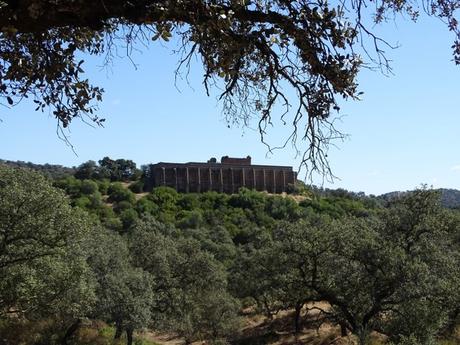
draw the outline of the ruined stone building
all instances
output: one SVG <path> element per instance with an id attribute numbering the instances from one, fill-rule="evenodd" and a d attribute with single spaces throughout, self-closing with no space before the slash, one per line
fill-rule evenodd
<path id="1" fill-rule="evenodd" d="M 161 162 L 156 164 L 150 165 L 150 176 L 149 187 L 167 186 L 175 189 L 179 192 L 199 192 L 214 191 L 228 193 L 233 193 L 238 192 L 239 188 L 244 187 L 261 191 L 266 191 L 270 193 L 280 193 L 284 192 L 289 184 L 294 184 L 297 175 L 290 166 L 252 165 L 250 156 L 243 158 L 233 158 L 226 156 L 221 158 L 220 164 L 215 158 L 211 158 L 207 163 L 194 162 L 184 163 L 165 163 Z"/>

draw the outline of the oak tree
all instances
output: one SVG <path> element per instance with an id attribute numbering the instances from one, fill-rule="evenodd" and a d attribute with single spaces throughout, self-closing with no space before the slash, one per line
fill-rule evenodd
<path id="1" fill-rule="evenodd" d="M 59 189 L 55 188 L 41 175 L 28 169 L 8 167 L 0 164 L 0 319 L 6 323 L 13 319 L 28 320 L 53 319 L 57 334 L 63 332 L 62 339 L 63 344 L 74 330 L 72 326 L 92 308 L 95 299 L 92 276 L 86 261 L 87 257 L 86 244 L 91 231 L 91 224 L 85 214 L 80 210 L 71 208 L 68 198 Z"/>
<path id="2" fill-rule="evenodd" d="M 455 36 L 453 51 L 455 62 L 460 63 L 459 31 L 456 13 L 460 6 L 457 0 L 345 0 L 329 2 L 325 0 L 312 1 L 258 0 L 114 0 L 108 1 L 76 0 L 1 0 L 0 5 L 0 96 L 6 105 L 14 105 L 24 98 L 31 97 L 39 110 L 49 109 L 56 118 L 60 128 L 67 127 L 74 118 L 86 118 L 102 125 L 104 119 L 97 113 L 96 102 L 101 100 L 103 89 L 93 85 L 85 77 L 80 53 L 106 56 L 110 60 L 117 46 L 127 47 L 127 52 L 136 42 L 160 39 L 167 41 L 173 36 L 180 42 L 179 57 L 179 68 L 189 69 L 192 57 L 198 56 L 204 68 L 203 84 L 207 93 L 217 89 L 227 121 L 246 125 L 256 120 L 263 143 L 270 126 L 276 118 L 293 128 L 284 145 L 292 141 L 295 147 L 303 140 L 306 145 L 299 148 L 305 167 L 325 173 L 330 173 L 327 157 L 327 149 L 333 139 L 343 138 L 343 134 L 334 127 L 334 119 L 331 113 L 339 110 L 338 99 L 357 99 L 360 93 L 357 87 L 356 76 L 363 63 L 370 63 L 385 69 L 389 67 L 385 53 L 388 43 L 373 33 L 372 26 L 398 14 L 408 15 L 415 20 L 421 11 L 443 20 Z M 357 53 L 364 50 L 366 56 L 362 57 Z"/>

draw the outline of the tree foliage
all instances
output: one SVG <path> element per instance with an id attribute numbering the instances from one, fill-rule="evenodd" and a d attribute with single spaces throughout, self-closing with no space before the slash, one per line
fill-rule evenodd
<path id="1" fill-rule="evenodd" d="M 292 331 L 303 332 L 303 320 L 314 315 L 318 326 L 325 322 L 341 331 L 342 336 L 355 337 L 361 345 L 370 345 L 370 334 L 378 333 L 385 336 L 389 344 L 410 344 L 433 345 L 440 338 L 453 333 L 459 322 L 460 306 L 460 212 L 440 207 L 438 193 L 424 189 L 409 192 L 383 203 L 366 202 L 374 199 L 340 190 L 328 191 L 321 196 L 313 192 L 303 202 L 242 189 L 238 194 L 228 195 L 216 193 L 181 194 L 172 189 L 162 187 L 136 201 L 133 193 L 121 184 L 70 177 L 56 181 L 56 185 L 68 193 L 69 197 L 36 172 L 0 165 L 0 338 L 9 344 L 40 343 L 51 345 L 77 343 L 78 331 L 83 319 L 100 320 L 114 326 L 116 339 L 126 332 L 128 345 L 135 343 L 135 332 L 146 328 L 178 334 L 188 343 L 198 340 L 220 344 L 245 336 L 239 332 L 241 306 L 267 315 L 267 326 L 279 311 L 293 311 Z M 104 203 L 110 197 L 120 196 L 110 206 Z"/>
<path id="2" fill-rule="evenodd" d="M 212 88 L 219 90 L 224 113 L 228 121 L 248 125 L 253 118 L 257 121 L 262 141 L 275 118 L 292 125 L 293 129 L 286 142 L 306 141 L 306 147 L 302 147 L 304 165 L 308 163 L 312 169 L 328 173 L 327 150 L 331 140 L 344 137 L 335 127 L 332 112 L 339 109 L 338 98 L 358 99 L 360 93 L 357 87 L 356 76 L 363 63 L 371 61 L 384 68 L 389 68 L 384 51 L 388 44 L 372 32 L 373 23 L 379 23 L 396 14 L 408 15 L 415 20 L 422 8 L 427 14 L 443 19 L 456 38 L 453 48 L 455 62 L 460 62 L 459 30 L 455 15 L 460 6 L 456 0 L 387 0 L 383 1 L 349 0 L 335 3 L 279 0 L 258 1 L 248 0 L 176 1 L 116 0 L 112 1 L 32 0 L 25 1 L 3 0 L 0 4 L 0 94 L 8 105 L 14 105 L 25 97 L 32 97 L 39 111 L 50 107 L 60 126 L 67 127 L 75 117 L 88 117 L 100 125 L 105 120 L 97 114 L 93 100 L 100 100 L 103 90 L 84 79 L 83 61 L 78 58 L 81 52 L 96 55 L 106 54 L 107 59 L 111 60 L 118 45 L 125 45 L 128 52 L 136 42 L 160 39 L 167 41 L 174 35 L 180 43 L 179 66 L 190 69 L 192 57 L 198 56 L 204 68 L 203 84 L 208 95 Z M 368 56 L 363 58 L 358 54 L 361 46 Z"/>
<path id="3" fill-rule="evenodd" d="M 0 319 L 8 319 L 7 315 L 13 315 L 20 320 L 37 320 L 52 318 L 60 325 L 62 331 L 79 318 L 84 316 L 92 307 L 95 299 L 91 271 L 86 262 L 86 241 L 90 233 L 90 224 L 85 214 L 78 209 L 72 209 L 67 198 L 60 190 L 53 188 L 45 178 L 39 174 L 26 169 L 12 168 L 0 165 Z"/>
<path id="4" fill-rule="evenodd" d="M 395 341 L 401 340 L 403 336 L 416 338 L 419 344 L 429 344 L 442 331 L 449 314 L 449 310 L 455 309 L 458 302 L 459 265 L 458 246 L 452 243 L 451 235 L 456 229 L 450 217 L 438 207 L 436 194 L 423 190 L 419 190 L 396 202 L 377 218 L 343 219 L 337 221 L 321 218 L 309 223 L 289 224 L 280 227 L 275 234 L 277 255 L 285 260 L 280 267 L 292 267 L 291 283 L 302 287 L 305 293 L 301 301 L 327 301 L 331 308 L 315 307 L 328 319 L 340 325 L 358 337 L 360 344 L 367 344 L 370 333 L 376 331 L 386 334 Z"/>
<path id="5" fill-rule="evenodd" d="M 152 318 L 151 308 L 154 302 L 154 294 L 151 277 L 148 273 L 132 265 L 131 255 L 126 241 L 119 235 L 110 231 L 102 230 L 93 239 L 89 261 L 97 283 L 96 288 L 97 304 L 91 313 L 91 317 L 114 323 L 116 328 L 116 338 L 120 337 L 123 331 L 127 332 L 129 342 L 134 330 L 147 327 Z"/>
<path id="6" fill-rule="evenodd" d="M 184 337 L 187 345 L 196 340 L 214 339 L 213 340 L 223 339 L 235 332 L 238 322 L 237 314 L 238 302 L 232 298 L 226 289 L 226 275 L 222 265 L 208 252 L 203 250 L 199 241 L 181 236 L 170 228 L 150 219 L 139 223 L 131 230 L 130 243 L 135 265 L 142 268 L 151 274 L 155 296 L 155 304 L 152 309 L 155 313 L 157 327 L 175 332 Z"/>

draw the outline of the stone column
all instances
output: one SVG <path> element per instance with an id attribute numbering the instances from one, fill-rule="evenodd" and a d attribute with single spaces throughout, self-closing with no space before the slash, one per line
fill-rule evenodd
<path id="1" fill-rule="evenodd" d="M 208 172 L 209 176 L 209 180 L 208 189 L 210 191 L 212 191 L 212 170 L 210 167 Z"/>
<path id="2" fill-rule="evenodd" d="M 276 170 L 273 169 L 273 193 L 276 193 Z"/>
<path id="3" fill-rule="evenodd" d="M 242 168 L 242 186 L 245 187 L 245 170 L 246 169 Z"/>
<path id="4" fill-rule="evenodd" d="M 190 190 L 190 186 L 189 173 L 189 169 L 187 166 L 186 171 L 186 192 L 188 193 Z"/>
<path id="5" fill-rule="evenodd" d="M 166 168 L 162 167 L 162 171 L 163 185 L 166 186 L 166 174 L 165 169 Z"/>
<path id="6" fill-rule="evenodd" d="M 223 178 L 223 171 L 221 167 L 219 170 L 220 187 L 220 192 L 222 193 L 224 189 Z"/>
<path id="7" fill-rule="evenodd" d="M 266 191 L 266 173 L 264 168 L 263 171 L 263 190 Z"/>
<path id="8" fill-rule="evenodd" d="M 256 190 L 257 190 L 256 179 L 256 171 L 253 167 L 252 171 L 253 173 L 253 189 Z"/>
<path id="9" fill-rule="evenodd" d="M 175 182 L 175 188 L 177 192 L 178 190 L 178 179 L 177 168 L 172 169 L 174 170 Z"/>
<path id="10" fill-rule="evenodd" d="M 231 193 L 234 193 L 234 172 L 233 168 L 230 168 L 231 172 Z"/>
<path id="11" fill-rule="evenodd" d="M 282 191 L 285 192 L 286 190 L 286 173 L 284 169 L 282 173 L 283 175 L 283 186 Z"/>
<path id="12" fill-rule="evenodd" d="M 201 190 L 201 170 L 198 166 L 197 171 L 198 177 L 198 181 L 197 192 L 199 192 L 200 194 Z"/>

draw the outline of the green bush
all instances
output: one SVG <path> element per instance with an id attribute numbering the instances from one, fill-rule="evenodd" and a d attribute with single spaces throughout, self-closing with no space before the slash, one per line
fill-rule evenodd
<path id="1" fill-rule="evenodd" d="M 87 196 L 87 197 L 90 201 L 89 211 L 97 211 L 99 208 L 104 207 L 104 203 L 103 202 L 101 193 L 98 191 L 96 191 L 96 192 L 92 194 Z"/>
<path id="2" fill-rule="evenodd" d="M 129 202 L 125 200 L 115 203 L 113 208 L 116 214 L 119 214 L 124 211 L 128 209 L 133 209 L 133 205 Z"/>
<path id="3" fill-rule="evenodd" d="M 102 220 L 102 224 L 107 228 L 111 230 L 117 231 L 121 231 L 123 228 L 123 222 L 117 217 L 111 217 L 109 218 L 105 218 Z"/>
<path id="4" fill-rule="evenodd" d="M 73 198 L 75 198 L 81 195 L 81 180 L 79 180 L 72 176 L 70 176 L 65 178 L 55 181 L 53 185 L 58 188 L 63 189 L 66 193 L 68 195 Z"/>
<path id="5" fill-rule="evenodd" d="M 184 194 L 180 195 L 180 198 L 177 203 L 178 205 L 181 209 L 191 211 L 196 209 L 200 207 L 200 202 L 197 194 L 191 193 L 189 194 Z"/>
<path id="6" fill-rule="evenodd" d="M 81 185 L 80 190 L 82 194 L 86 194 L 87 195 L 96 193 L 98 190 L 98 185 L 95 181 L 89 180 L 83 180 L 81 183 Z"/>
<path id="7" fill-rule="evenodd" d="M 140 180 L 137 181 L 129 185 L 129 189 L 134 193 L 142 193 L 144 188 L 144 182 Z"/>
<path id="8" fill-rule="evenodd" d="M 126 201 L 132 204 L 136 203 L 135 202 L 135 195 L 131 191 L 127 189 L 120 183 L 112 183 L 109 188 L 108 191 L 109 198 L 108 199 L 109 202 L 117 202 Z"/>
<path id="9" fill-rule="evenodd" d="M 159 209 L 158 205 L 157 205 L 147 197 L 143 197 L 137 201 L 135 207 L 139 215 L 155 215 L 158 213 Z"/>
<path id="10" fill-rule="evenodd" d="M 78 198 L 73 200 L 73 205 L 77 207 L 83 208 L 84 209 L 89 208 L 91 204 L 91 200 L 86 196 L 82 196 Z"/>
<path id="11" fill-rule="evenodd" d="M 280 196 L 272 196 L 267 198 L 265 210 L 269 215 L 275 219 L 280 220 L 289 220 L 293 221 L 299 219 L 300 215 L 300 210 L 299 206 L 296 201 L 288 197 L 284 198 Z"/>
<path id="12" fill-rule="evenodd" d="M 185 210 L 180 212 L 177 216 L 177 227 L 181 228 L 182 229 L 196 229 L 201 226 L 202 226 L 203 222 L 203 217 L 200 211 L 196 210 L 192 211 L 190 211 Z"/>
<path id="13" fill-rule="evenodd" d="M 248 188 L 240 188 L 239 193 L 231 196 L 228 202 L 230 206 L 237 208 L 242 208 L 246 209 L 246 208 L 254 210 L 263 210 L 265 205 L 266 198 L 265 195 L 259 192 L 247 189 Z"/>
<path id="14" fill-rule="evenodd" d="M 119 217 L 123 225 L 124 230 L 125 229 L 127 229 L 130 227 L 135 223 L 138 218 L 138 215 L 136 211 L 132 208 L 128 208 L 120 212 Z"/>
<path id="15" fill-rule="evenodd" d="M 179 193 L 175 189 L 168 187 L 156 187 L 148 196 L 148 198 L 160 207 L 161 210 L 174 210 L 177 208 L 176 203 L 179 198 Z"/>
<path id="16" fill-rule="evenodd" d="M 98 188 L 99 190 L 102 195 L 106 195 L 108 194 L 108 190 L 110 186 L 110 180 L 107 179 L 97 180 Z"/>

